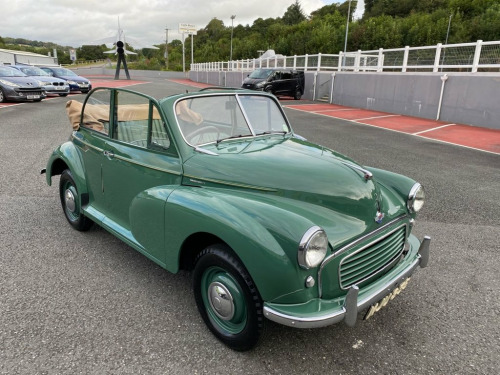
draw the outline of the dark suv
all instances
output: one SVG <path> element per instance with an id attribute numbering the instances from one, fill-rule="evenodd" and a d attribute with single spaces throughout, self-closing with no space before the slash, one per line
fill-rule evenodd
<path id="1" fill-rule="evenodd" d="M 304 84 L 305 80 L 304 73 L 305 72 L 282 68 L 262 68 L 254 70 L 243 82 L 242 88 L 269 92 L 277 96 L 284 95 L 291 96 L 296 100 L 300 99 L 304 91 Z"/>

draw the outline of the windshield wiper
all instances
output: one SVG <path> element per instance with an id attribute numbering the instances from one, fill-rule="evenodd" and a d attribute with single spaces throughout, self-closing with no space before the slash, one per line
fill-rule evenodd
<path id="1" fill-rule="evenodd" d="M 241 138 L 245 136 L 249 136 L 248 135 L 238 134 L 240 135 L 235 135 L 231 136 L 218 139 L 217 138 L 216 144 L 218 147 L 219 143 L 220 143 L 224 140 L 232 139 Z"/>
<path id="2" fill-rule="evenodd" d="M 275 130 L 271 131 L 266 131 L 259 133 L 255 134 L 257 135 L 261 135 L 276 134 L 282 134 L 284 135 L 288 133 L 288 131 L 278 131 Z"/>

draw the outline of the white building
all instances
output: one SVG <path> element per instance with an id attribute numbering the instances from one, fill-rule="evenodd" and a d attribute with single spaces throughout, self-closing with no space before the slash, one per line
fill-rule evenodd
<path id="1" fill-rule="evenodd" d="M 21 64 L 50 66 L 51 65 L 58 65 L 58 59 L 54 57 L 28 52 L 4 49 L 0 49 L 0 64 L 9 65 Z"/>

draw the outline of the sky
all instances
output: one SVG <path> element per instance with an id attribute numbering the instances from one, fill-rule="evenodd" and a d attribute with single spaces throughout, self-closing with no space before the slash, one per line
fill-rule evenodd
<path id="1" fill-rule="evenodd" d="M 126 38 L 131 37 L 146 45 L 165 43 L 167 27 L 170 41 L 181 38 L 178 30 L 179 22 L 195 25 L 197 30 L 203 28 L 214 18 L 221 20 L 227 26 L 231 26 L 231 16 L 235 14 L 234 25 L 250 25 L 258 18 L 271 18 L 282 17 L 286 10 L 296 0 L 203 0 L 28 0 L 0 0 L 0 36 L 56 43 L 63 46 L 79 47 L 100 39 L 116 36 L 118 27 L 118 17 Z M 328 4 L 344 2 L 341 0 L 300 0 L 301 7 L 306 15 Z"/>

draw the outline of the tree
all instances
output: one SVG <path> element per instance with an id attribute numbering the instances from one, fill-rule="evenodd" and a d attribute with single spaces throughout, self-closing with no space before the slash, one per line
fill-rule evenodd
<path id="1" fill-rule="evenodd" d="M 307 19 L 301 7 L 299 0 L 296 0 L 292 5 L 288 7 L 282 19 L 283 23 L 287 25 L 294 25 L 306 20 Z"/>

